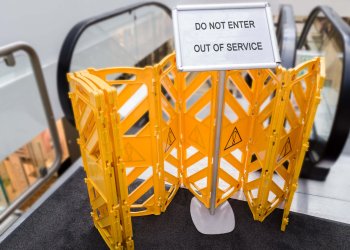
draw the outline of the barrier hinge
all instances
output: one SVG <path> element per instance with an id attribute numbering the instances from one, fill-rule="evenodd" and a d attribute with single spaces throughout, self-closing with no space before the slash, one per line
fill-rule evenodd
<path id="1" fill-rule="evenodd" d="M 156 82 L 154 78 L 152 80 L 152 87 L 151 92 L 155 95 L 157 95 L 156 90 Z"/>
<path id="2" fill-rule="evenodd" d="M 113 168 L 110 162 L 106 162 L 106 166 L 105 170 L 106 168 L 106 173 L 111 177 L 112 176 Z"/>
<path id="3" fill-rule="evenodd" d="M 154 128 L 154 132 L 157 139 L 158 141 L 160 133 L 161 130 L 159 126 L 157 125 L 155 125 Z"/>
<path id="4" fill-rule="evenodd" d="M 305 150 L 306 151 L 308 151 L 309 147 L 309 141 L 305 141 L 307 142 L 304 142 L 302 146 Z"/>
<path id="5" fill-rule="evenodd" d="M 122 213 L 124 214 L 128 214 L 129 211 L 128 208 L 129 207 L 127 201 L 123 201 L 123 204 L 121 205 Z"/>
<path id="6" fill-rule="evenodd" d="M 277 140 L 278 134 L 276 131 L 276 130 L 274 130 L 271 136 L 270 136 L 272 144 L 272 145 L 276 145 L 275 144 Z"/>
<path id="7" fill-rule="evenodd" d="M 119 210 L 118 212 L 119 208 L 119 205 L 114 205 L 112 208 L 111 213 L 112 215 L 119 218 Z"/>

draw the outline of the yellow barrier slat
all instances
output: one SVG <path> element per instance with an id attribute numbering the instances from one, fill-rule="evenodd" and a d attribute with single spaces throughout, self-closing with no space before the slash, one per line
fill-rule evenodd
<path id="1" fill-rule="evenodd" d="M 204 81 L 210 77 L 211 76 L 206 73 L 201 72 L 196 75 L 196 79 L 195 77 L 187 86 L 184 91 L 184 100 L 187 100 L 196 90 L 200 88 L 200 87 L 204 82 Z"/>
<path id="2" fill-rule="evenodd" d="M 130 128 L 141 116 L 145 114 L 148 109 L 148 101 L 149 100 L 145 99 L 129 114 L 128 115 L 124 120 L 120 122 L 120 127 L 122 135 L 123 134 L 125 134 Z"/>
<path id="3" fill-rule="evenodd" d="M 193 116 L 195 116 L 204 106 L 210 102 L 210 99 L 212 95 L 211 91 L 207 91 L 196 103 L 189 108 L 187 114 Z"/>
<path id="4" fill-rule="evenodd" d="M 147 171 L 148 167 L 135 167 L 127 176 L 127 184 L 128 186 L 136 180 L 140 175 L 146 171 Z"/>
<path id="5" fill-rule="evenodd" d="M 202 152 L 198 152 L 196 153 L 190 157 L 186 159 L 185 158 L 185 162 L 186 166 L 190 166 L 194 164 L 200 160 L 205 157 L 205 154 L 201 153 Z"/>
<path id="6" fill-rule="evenodd" d="M 162 93 L 162 107 L 167 113 L 170 117 L 172 117 L 176 116 L 176 112 L 173 108 L 166 100 L 166 99 Z"/>
<path id="7" fill-rule="evenodd" d="M 133 203 L 139 198 L 147 191 L 151 188 L 153 183 L 153 179 L 151 178 L 149 178 L 133 191 L 129 196 L 129 201 L 131 204 Z"/>
<path id="8" fill-rule="evenodd" d="M 207 176 L 209 171 L 207 170 L 209 169 L 205 168 L 201 170 L 194 174 L 189 177 L 188 176 L 188 181 L 190 182 L 194 182 L 198 180 L 202 179 Z"/>
<path id="9" fill-rule="evenodd" d="M 179 183 L 179 179 L 170 174 L 166 172 L 165 171 L 164 178 L 167 182 L 174 183 Z"/>
<path id="10" fill-rule="evenodd" d="M 233 98 L 225 98 L 225 101 L 230 107 L 237 115 L 239 117 L 245 116 L 247 115 L 245 111 L 237 101 Z M 225 92 L 225 96 L 232 96 L 232 95 L 226 88 Z"/>
<path id="11" fill-rule="evenodd" d="M 226 160 L 238 170 L 241 172 L 243 172 L 244 168 L 243 170 L 244 166 L 243 163 L 239 162 L 231 153 L 227 153 L 229 154 L 223 156 L 224 159 Z"/>
<path id="12" fill-rule="evenodd" d="M 166 158 L 166 162 L 167 161 L 174 166 L 178 166 L 179 164 L 179 162 L 176 158 L 169 154 Z M 169 151 L 170 153 L 170 150 Z"/>

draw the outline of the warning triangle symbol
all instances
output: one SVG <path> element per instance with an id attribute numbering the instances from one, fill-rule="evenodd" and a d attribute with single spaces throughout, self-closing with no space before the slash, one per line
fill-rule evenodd
<path id="1" fill-rule="evenodd" d="M 291 144 L 289 136 L 285 144 L 282 149 L 280 154 L 279 155 L 278 161 L 279 161 L 287 155 L 292 151 L 292 147 Z"/>
<path id="2" fill-rule="evenodd" d="M 164 153 L 165 151 L 166 153 L 173 144 L 175 142 L 176 138 L 171 128 L 169 128 L 169 132 L 168 132 L 166 145 Z"/>
<path id="3" fill-rule="evenodd" d="M 235 127 L 232 132 L 228 141 L 227 142 L 225 147 L 224 150 L 226 150 L 243 141 L 242 140 L 242 139 L 239 133 L 237 128 Z"/>
<path id="4" fill-rule="evenodd" d="M 203 140 L 199 129 L 198 126 L 196 126 L 191 133 L 189 137 L 192 141 L 198 144 L 199 146 L 204 147 L 204 142 Z"/>
<path id="5" fill-rule="evenodd" d="M 129 143 L 128 142 L 125 146 L 125 161 L 131 161 L 135 162 L 140 161 L 144 161 L 144 159 L 140 153 Z"/>

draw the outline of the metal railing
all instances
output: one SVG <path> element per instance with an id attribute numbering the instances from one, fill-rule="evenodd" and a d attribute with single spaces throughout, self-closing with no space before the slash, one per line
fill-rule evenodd
<path id="1" fill-rule="evenodd" d="M 26 43 L 22 42 L 17 42 L 1 47 L 0 48 L 0 57 L 5 58 L 5 60 L 10 60 L 11 65 L 15 64 L 14 60 L 13 53 L 19 51 L 24 51 L 29 57 L 36 81 L 40 96 L 43 106 L 46 118 L 53 143 L 54 148 L 55 152 L 55 158 L 46 175 L 42 177 L 32 185 L 25 191 L 6 208 L 0 215 L 0 223 L 1 223 L 18 208 L 40 188 L 44 184 L 48 181 L 53 174 L 57 171 L 60 166 L 62 155 L 58 134 L 54 117 L 51 107 L 41 66 L 39 58 L 37 54 L 33 48 Z"/>
<path id="2" fill-rule="evenodd" d="M 69 85 L 66 76 L 70 71 L 70 68 L 75 48 L 79 40 L 79 39 L 86 29 L 95 24 L 121 15 L 127 13 L 129 13 L 140 8 L 148 6 L 154 6 L 164 10 L 171 17 L 171 11 L 166 5 L 156 2 L 145 2 L 131 5 L 100 15 L 84 20 L 75 25 L 69 32 L 65 39 L 60 52 L 58 61 L 57 78 L 57 87 L 61 106 L 67 120 L 73 124 L 74 124 L 74 118 L 72 109 L 70 101 L 68 95 L 69 89 Z"/>
<path id="3" fill-rule="evenodd" d="M 350 26 L 331 8 L 327 6 L 318 6 L 311 12 L 306 22 L 297 45 L 297 49 L 302 49 L 306 42 L 308 34 L 315 20 L 318 16 L 320 14 L 330 22 L 338 33 L 343 45 L 343 69 L 341 79 L 341 83 L 339 91 L 339 96 L 334 118 L 330 134 L 322 150 L 315 147 L 313 141 L 314 139 L 310 141 L 310 147 L 309 152 L 304 162 L 302 176 L 305 177 L 322 180 L 326 178 L 330 168 L 339 157 L 345 144 L 349 134 L 350 122 L 350 111 L 348 107 L 348 99 L 350 95 Z M 320 157 L 317 160 L 313 159 L 312 154 L 315 150 Z"/>
<path id="4" fill-rule="evenodd" d="M 286 68 L 290 68 L 294 67 L 295 61 L 296 52 L 297 38 L 297 34 L 293 8 L 291 5 L 282 5 L 280 10 L 276 33 L 279 46 L 280 50 L 281 62 L 282 66 Z"/>

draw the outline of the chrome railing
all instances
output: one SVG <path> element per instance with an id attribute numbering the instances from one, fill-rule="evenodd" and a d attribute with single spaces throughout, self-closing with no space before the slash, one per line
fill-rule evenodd
<path id="1" fill-rule="evenodd" d="M 294 67 L 296 53 L 297 37 L 296 25 L 294 16 L 293 7 L 290 5 L 282 5 L 280 9 L 279 18 L 278 20 L 276 33 L 279 46 L 280 50 L 281 62 L 282 66 L 286 68 L 290 68 Z"/>
<path id="2" fill-rule="evenodd" d="M 16 42 L 5 46 L 0 47 L 0 58 L 5 58 L 10 65 L 14 65 L 14 58 L 13 53 L 19 51 L 23 51 L 29 56 L 31 64 L 32 70 L 33 70 L 40 96 L 43 106 L 45 114 L 46 119 L 51 136 L 55 152 L 55 158 L 46 175 L 42 177 L 28 188 L 5 209 L 0 215 L 0 224 L 26 201 L 44 184 L 48 181 L 53 174 L 57 171 L 60 166 L 62 155 L 62 153 L 57 130 L 55 121 L 48 95 L 44 78 L 39 58 L 36 52 L 31 46 L 24 42 Z"/>
<path id="3" fill-rule="evenodd" d="M 310 147 L 308 153 L 305 158 L 302 173 L 303 177 L 321 180 L 325 179 L 331 167 L 339 157 L 349 135 L 350 121 L 350 112 L 348 106 L 348 100 L 350 93 L 350 27 L 331 7 L 325 6 L 318 6 L 313 9 L 305 23 L 304 27 L 297 45 L 297 50 L 311 47 L 308 43 L 308 36 L 312 35 L 312 28 L 316 21 L 320 18 L 321 22 L 324 26 L 322 32 L 333 36 L 339 46 L 339 49 L 342 55 L 338 58 L 342 65 L 342 70 L 339 66 L 339 85 L 337 91 L 337 98 L 333 112 L 334 116 L 328 119 L 330 121 L 320 121 L 329 127 L 328 138 L 320 138 L 314 128 L 314 135 L 310 140 Z M 326 79 L 325 86 L 322 92 L 325 95 L 328 85 L 336 84 L 328 80 L 328 73 L 335 74 L 334 70 L 327 71 L 326 67 Z M 327 102 L 327 97 L 323 97 L 318 110 L 322 107 L 323 102 Z M 333 65 L 333 61 L 327 64 L 327 54 L 325 54 L 326 65 Z M 318 117 L 316 113 L 315 125 L 317 125 Z M 321 48 L 319 52 L 323 52 L 326 50 Z M 336 52 L 334 51 L 331 54 L 333 57 Z"/>

